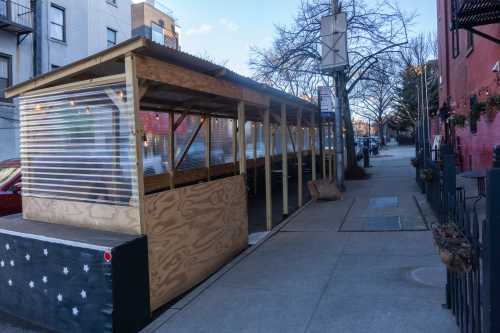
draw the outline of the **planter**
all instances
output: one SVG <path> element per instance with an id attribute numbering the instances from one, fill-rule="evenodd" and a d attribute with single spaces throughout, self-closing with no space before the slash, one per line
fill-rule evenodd
<path id="1" fill-rule="evenodd" d="M 419 162 L 417 158 L 412 158 L 411 161 L 411 165 L 416 168 L 419 166 Z"/>
<path id="2" fill-rule="evenodd" d="M 433 173 L 431 169 L 423 169 L 420 174 L 420 179 L 426 182 L 432 182 L 433 178 Z"/>
<path id="3" fill-rule="evenodd" d="M 432 230 L 433 232 L 434 242 L 438 249 L 442 261 L 449 271 L 457 273 L 464 273 L 472 271 L 472 246 L 470 242 L 457 227 L 455 224 L 445 224 L 443 225 L 434 226 Z"/>
<path id="4" fill-rule="evenodd" d="M 491 96 L 487 99 L 486 103 L 485 112 L 486 118 L 488 122 L 493 122 L 495 119 L 498 112 L 500 112 L 500 95 L 494 95 L 496 96 Z"/>

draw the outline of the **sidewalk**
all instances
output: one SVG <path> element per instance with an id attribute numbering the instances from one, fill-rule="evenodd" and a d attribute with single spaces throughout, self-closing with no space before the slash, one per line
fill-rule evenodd
<path id="1" fill-rule="evenodd" d="M 370 180 L 349 182 L 344 200 L 340 202 L 312 203 L 290 220 L 284 227 L 265 242 L 251 249 L 169 309 L 142 332 L 231 332 L 406 332 L 444 332 L 459 332 L 450 313 L 443 309 L 445 271 L 433 246 L 430 232 L 416 202 L 421 202 L 410 161 L 415 149 L 393 147 L 382 152 L 382 156 L 372 160 L 371 176 Z"/>

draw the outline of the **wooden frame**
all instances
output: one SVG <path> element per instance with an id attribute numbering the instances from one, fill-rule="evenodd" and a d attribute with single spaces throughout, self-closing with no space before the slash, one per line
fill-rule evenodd
<path id="1" fill-rule="evenodd" d="M 41 207 L 52 207 L 57 215 L 46 217 L 54 223 L 65 223 L 90 228 L 147 235 L 151 242 L 149 247 L 152 308 L 156 309 L 201 281 L 244 248 L 247 242 L 246 174 L 251 167 L 257 181 L 257 167 L 265 168 L 266 228 L 269 232 L 273 228 L 272 213 L 272 164 L 276 146 L 276 132 L 271 120 L 281 128 L 283 183 L 283 213 L 288 216 L 288 161 L 292 158 L 299 159 L 299 203 L 303 206 L 302 161 L 307 152 L 303 151 L 304 135 L 302 127 L 308 123 L 307 111 L 312 113 L 318 108 L 309 103 L 226 72 L 213 65 L 175 53 L 176 61 L 167 61 L 160 57 L 177 51 L 160 48 L 141 38 L 132 40 L 9 89 L 6 96 L 44 92 L 54 89 L 76 89 L 117 82 L 125 82 L 127 91 L 126 100 L 127 106 L 133 109 L 133 126 L 128 138 L 136 152 L 132 175 L 137 183 L 138 206 L 121 208 L 110 205 L 38 200 L 26 200 L 26 213 L 37 220 L 36 211 L 48 212 Z M 145 130 L 140 117 L 141 107 L 146 105 L 158 112 L 168 112 L 168 171 L 164 174 L 145 177 L 143 155 Z M 214 116 L 232 119 L 232 163 L 217 165 L 212 164 L 212 127 L 211 120 Z M 204 168 L 189 170 L 179 170 L 197 136 L 206 123 Z M 188 113 L 203 117 L 178 159 L 175 156 L 175 134 Z M 247 161 L 246 153 L 245 122 L 254 121 L 263 121 L 264 137 L 264 158 L 257 157 L 257 126 L 252 127 L 253 158 Z M 173 266 L 172 255 L 183 252 L 185 263 L 196 261 L 201 252 L 189 253 L 175 247 L 189 239 L 190 244 L 207 244 L 204 260 L 197 262 L 197 267 Z M 181 286 L 171 280 L 173 267 L 184 273 Z M 297 143 L 289 137 L 292 123 L 297 126 Z M 210 239 L 204 238 L 212 225 L 220 232 Z M 288 139 L 294 144 L 294 153 L 288 154 L 287 147 Z M 92 213 L 87 216 L 78 216 L 85 209 Z M 211 211 L 213 202 L 217 202 L 217 212 Z M 226 239 L 226 244 L 218 244 L 216 239 Z M 299 110 L 297 120 L 291 110 Z M 177 120 L 173 117 L 177 113 L 182 114 Z M 68 214 L 69 209 L 78 214 Z M 198 204 L 205 208 L 198 211 Z M 190 109 L 194 102 L 196 110 Z M 212 67 L 214 71 L 202 69 Z M 310 155 L 315 156 L 314 147 Z M 226 177 L 236 173 L 240 175 Z M 175 214 L 175 221 L 170 220 Z M 201 181 L 205 183 L 192 185 Z"/>

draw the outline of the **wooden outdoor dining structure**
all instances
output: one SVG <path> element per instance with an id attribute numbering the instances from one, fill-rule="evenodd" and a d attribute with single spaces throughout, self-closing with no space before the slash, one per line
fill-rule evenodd
<path id="1" fill-rule="evenodd" d="M 249 174 L 253 174 L 257 168 L 264 169 L 266 224 L 268 230 L 272 229 L 272 192 L 282 192 L 283 215 L 290 215 L 288 199 L 289 161 L 296 160 L 298 205 L 304 206 L 304 164 L 306 160 L 312 166 L 308 171 L 312 180 L 328 175 L 327 155 L 324 151 L 324 133 L 317 105 L 241 76 L 223 67 L 179 51 L 161 46 L 143 38 L 134 38 L 107 50 L 7 89 L 7 98 L 19 97 L 21 125 L 21 159 L 23 179 L 23 218 L 32 221 L 67 225 L 96 230 L 147 236 L 149 271 L 149 294 L 152 312 L 199 283 L 248 246 L 247 182 Z M 282 179 L 278 188 L 272 186 L 272 165 L 280 162 Z"/>

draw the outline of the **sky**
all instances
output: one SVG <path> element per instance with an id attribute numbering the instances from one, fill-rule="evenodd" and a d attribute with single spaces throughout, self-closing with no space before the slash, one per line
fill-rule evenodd
<path id="1" fill-rule="evenodd" d="M 183 51 L 206 58 L 220 64 L 224 64 L 231 69 L 243 75 L 252 76 L 249 67 L 250 50 L 252 46 L 261 47 L 269 47 L 274 39 L 275 25 L 290 25 L 302 0 L 167 0 L 167 4 L 181 29 L 181 47 Z M 412 29 L 413 34 L 420 32 L 434 32 L 436 28 L 436 0 L 397 0 L 398 5 L 406 12 L 417 12 L 418 16 Z M 365 0 L 371 2 L 376 0 Z"/>

